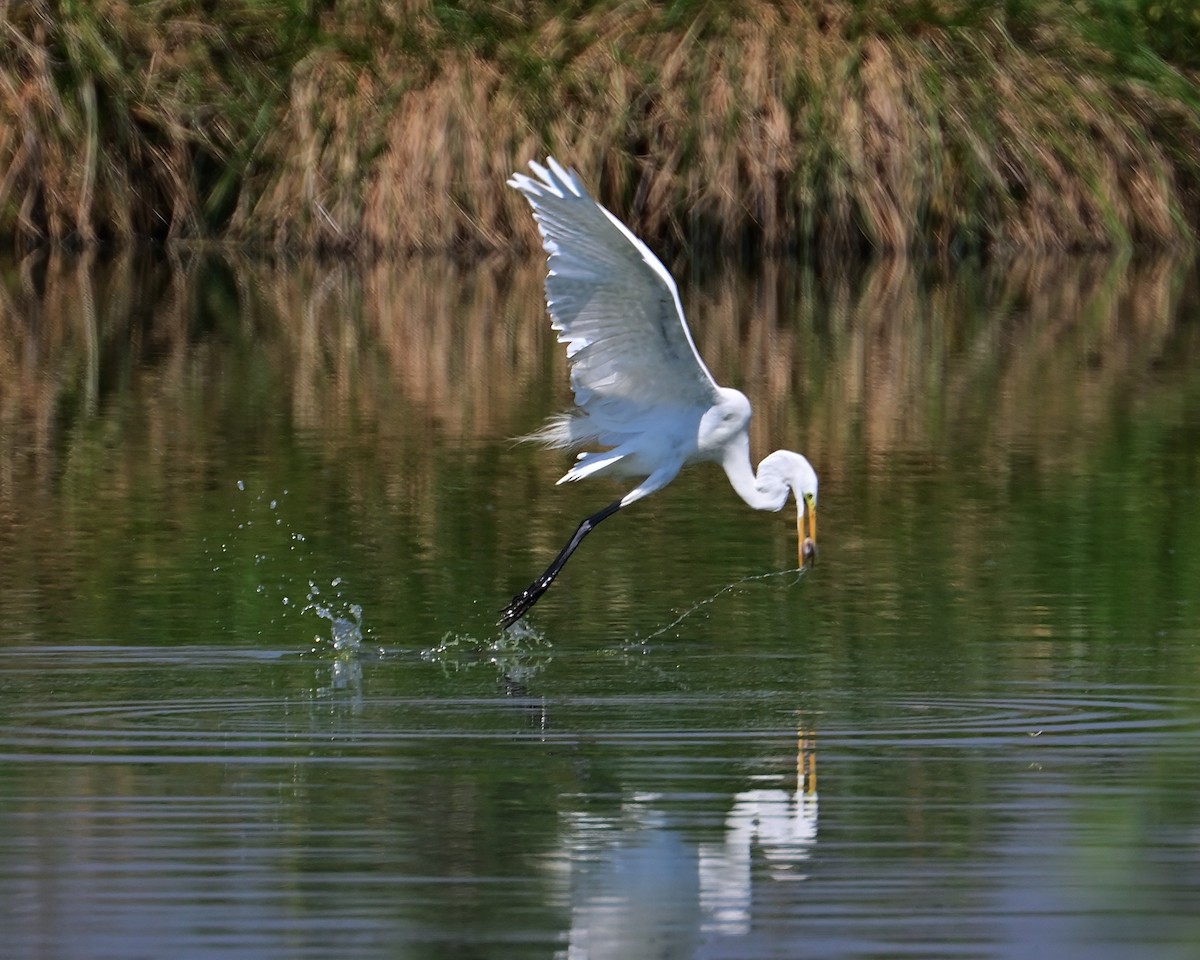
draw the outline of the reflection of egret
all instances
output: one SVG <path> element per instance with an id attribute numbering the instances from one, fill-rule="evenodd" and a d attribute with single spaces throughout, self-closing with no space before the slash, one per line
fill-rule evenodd
<path id="1" fill-rule="evenodd" d="M 571 923 L 565 960 L 694 958 L 702 941 L 709 946 L 719 937 L 741 937 L 750 934 L 755 888 L 764 884 L 764 865 L 770 882 L 805 879 L 804 869 L 817 841 L 817 798 L 815 790 L 815 752 L 811 737 L 802 731 L 798 745 L 795 789 L 757 788 L 736 793 L 724 823 L 724 837 L 695 845 L 664 808 L 663 798 L 656 794 L 637 794 L 627 800 L 615 817 L 579 812 L 569 815 L 570 828 L 565 839 L 567 875 L 571 901 Z M 752 950 L 731 950 L 729 955 L 744 956 Z"/>
<path id="2" fill-rule="evenodd" d="M 530 202 L 549 258 L 545 294 L 553 326 L 567 345 L 577 411 L 553 418 L 531 438 L 552 447 L 573 449 L 596 444 L 609 449 L 578 454 L 577 462 L 559 482 L 583 479 L 594 475 L 645 478 L 623 497 L 584 520 L 545 572 L 506 607 L 499 622 L 507 627 L 535 605 L 589 531 L 614 512 L 666 486 L 686 463 L 707 460 L 722 464 L 736 492 L 754 509 L 778 511 L 785 505 L 790 490 L 796 494 L 800 562 L 807 565 L 815 556 L 817 476 L 806 458 L 790 451 L 775 451 L 760 463 L 757 474 L 751 469 L 748 432 L 751 407 L 742 392 L 718 386 L 700 357 L 686 325 L 676 285 L 665 267 L 637 237 L 588 195 L 577 176 L 550 158 L 547 167 L 530 163 L 537 179 L 517 173 L 508 181 Z"/>
<path id="3" fill-rule="evenodd" d="M 817 838 L 818 799 L 816 789 L 815 749 L 811 736 L 801 730 L 798 744 L 796 789 L 794 793 L 776 789 L 756 789 L 738 793 L 725 822 L 724 842 L 701 844 L 699 857 L 701 900 L 705 932 L 737 936 L 748 934 L 750 928 L 752 881 L 752 849 L 756 847 L 761 851 L 772 874 L 776 879 L 806 879 L 797 869 L 802 862 L 808 860 Z"/>

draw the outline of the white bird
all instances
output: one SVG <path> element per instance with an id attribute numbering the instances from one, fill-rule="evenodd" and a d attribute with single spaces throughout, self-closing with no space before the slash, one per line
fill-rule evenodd
<path id="1" fill-rule="evenodd" d="M 567 171 L 551 156 L 545 165 L 529 162 L 535 177 L 516 172 L 507 182 L 529 201 L 549 259 L 544 291 L 553 328 L 566 345 L 576 409 L 552 418 L 530 438 L 553 448 L 605 447 L 603 451 L 583 452 L 559 483 L 596 476 L 645 478 L 618 500 L 583 520 L 547 570 L 504 609 L 499 622 L 505 628 L 524 616 L 545 592 L 587 534 L 607 517 L 669 484 L 686 463 L 714 460 L 723 466 L 735 491 L 754 509 L 779 511 L 793 491 L 796 498 L 800 564 L 810 566 L 816 555 L 817 474 L 804 456 L 787 450 L 774 451 L 761 462 L 756 473 L 751 469 L 748 430 L 752 407 L 742 392 L 718 386 L 700 357 L 685 320 L 676 284 L 659 259 L 623 224 L 589 195 L 575 171 Z"/>

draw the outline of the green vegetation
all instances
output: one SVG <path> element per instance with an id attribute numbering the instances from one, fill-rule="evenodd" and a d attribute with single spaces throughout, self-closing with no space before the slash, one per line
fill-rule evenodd
<path id="1" fill-rule="evenodd" d="M 282 250 L 398 251 L 436 248 L 479 252 L 535 237 L 521 204 L 501 184 L 514 167 L 550 150 L 577 167 L 609 203 L 656 241 L 835 250 L 1091 249 L 1133 245 L 1178 246 L 1194 240 L 1200 216 L 1200 9 L 1190 0 L 822 0 L 811 3 L 685 0 L 653 6 L 631 0 L 500 4 L 474 0 L 30 0 L 0 7 L 0 233 L 22 247 L 49 241 L 85 244 L 134 238 L 216 238 Z"/>

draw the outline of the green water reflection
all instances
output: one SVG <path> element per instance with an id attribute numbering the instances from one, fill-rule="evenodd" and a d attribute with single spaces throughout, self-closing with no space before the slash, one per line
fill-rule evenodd
<path id="1" fill-rule="evenodd" d="M 567 403 L 565 363 L 542 314 L 539 264 L 263 265 L 207 254 L 179 260 L 33 258 L 6 266 L 0 285 L 0 917 L 7 956 L 207 956 L 897 956 L 1194 956 L 1200 941 L 1193 908 L 1200 885 L 1200 287 L 1189 263 L 1069 261 L 938 270 L 893 262 L 831 276 L 775 262 L 748 273 L 684 271 L 684 299 L 709 368 L 755 403 L 754 448 L 803 450 L 821 473 L 822 559 L 811 575 L 750 579 L 795 563 L 794 525 L 744 508 L 718 469 L 697 468 L 592 536 L 536 610 L 531 631 L 503 637 L 492 626 L 499 607 L 548 561 L 577 520 L 614 496 L 602 483 L 554 487 L 565 458 L 508 441 Z M 362 648 L 337 650 L 318 609 L 351 622 L 361 609 Z"/>

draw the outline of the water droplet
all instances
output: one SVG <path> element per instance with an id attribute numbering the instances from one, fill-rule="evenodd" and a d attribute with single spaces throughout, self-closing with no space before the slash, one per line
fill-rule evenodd
<path id="1" fill-rule="evenodd" d="M 269 504 L 269 508 L 274 511 L 277 507 L 277 500 L 272 499 Z"/>
<path id="2" fill-rule="evenodd" d="M 237 486 L 240 491 L 244 491 L 245 488 L 244 481 L 239 479 L 237 482 Z"/>
<path id="3" fill-rule="evenodd" d="M 283 605 L 287 606 L 290 602 L 290 600 L 286 595 L 282 600 Z"/>

